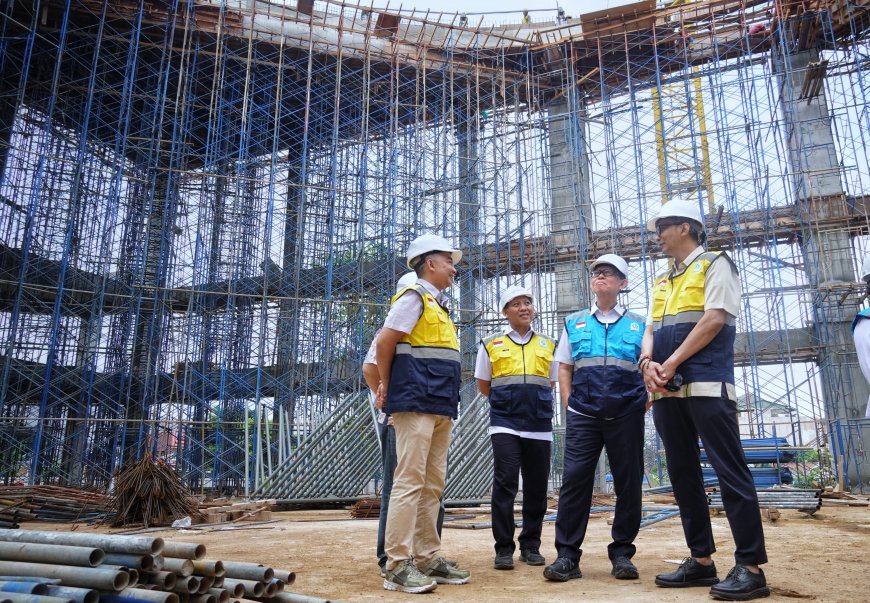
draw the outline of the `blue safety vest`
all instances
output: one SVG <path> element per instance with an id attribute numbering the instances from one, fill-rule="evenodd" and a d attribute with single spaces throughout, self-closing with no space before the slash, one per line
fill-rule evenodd
<path id="1" fill-rule="evenodd" d="M 602 323 L 587 309 L 568 315 L 565 320 L 565 326 L 570 343 L 574 366 L 569 406 L 581 414 L 604 419 L 617 418 L 633 412 L 644 412 L 648 394 L 641 374 L 637 366 L 644 329 L 644 318 L 627 310 L 619 320 L 609 324 Z"/>
<path id="2" fill-rule="evenodd" d="M 870 308 L 867 308 L 858 312 L 855 318 L 851 324 L 851 331 L 854 337 L 854 332 L 857 325 L 860 320 L 865 319 L 870 319 Z"/>

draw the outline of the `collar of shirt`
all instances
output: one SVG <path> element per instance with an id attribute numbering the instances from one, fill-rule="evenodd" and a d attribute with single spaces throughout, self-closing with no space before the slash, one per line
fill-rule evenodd
<path id="1" fill-rule="evenodd" d="M 683 262 L 675 266 L 674 272 L 678 274 L 682 273 L 700 254 L 704 252 L 704 248 L 699 245 L 687 256 Z"/>
<path id="2" fill-rule="evenodd" d="M 422 285 L 427 291 L 435 297 L 439 304 L 446 307 L 448 303 L 448 297 L 440 291 L 432 284 L 426 280 L 422 278 L 418 278 L 417 283 Z"/>
<path id="3" fill-rule="evenodd" d="M 534 332 L 531 328 L 527 331 L 525 336 L 521 336 L 518 332 L 509 325 L 504 329 L 504 334 L 508 336 L 516 343 L 520 345 L 523 345 L 529 342 L 534 334 Z"/>
<path id="4" fill-rule="evenodd" d="M 617 304 L 611 309 L 607 311 L 605 311 L 597 307 L 597 305 L 593 303 L 590 309 L 590 313 L 600 320 L 598 321 L 609 323 L 614 322 L 624 314 L 625 310 L 621 305 Z"/>

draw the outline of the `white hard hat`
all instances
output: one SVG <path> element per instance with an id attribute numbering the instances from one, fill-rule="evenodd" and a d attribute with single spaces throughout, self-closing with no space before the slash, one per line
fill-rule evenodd
<path id="1" fill-rule="evenodd" d="M 412 271 L 404 274 L 397 282 L 396 287 L 396 294 L 400 291 L 405 288 L 415 284 L 418 278 L 416 273 Z"/>
<path id="2" fill-rule="evenodd" d="M 861 271 L 860 276 L 861 274 L 861 280 L 865 280 L 870 274 L 870 251 L 865 256 L 862 264 Z"/>
<path id="3" fill-rule="evenodd" d="M 424 234 L 414 239 L 409 245 L 406 256 L 407 260 L 407 266 L 413 269 L 413 260 L 424 254 L 432 252 L 448 252 L 452 254 L 454 264 L 458 263 L 461 259 L 463 254 L 460 250 L 455 249 L 449 241 L 441 236 L 433 234 Z"/>
<path id="4" fill-rule="evenodd" d="M 528 297 L 534 304 L 534 296 L 531 290 L 521 285 L 514 285 L 508 287 L 501 295 L 499 303 L 499 311 L 503 311 L 504 309 L 510 302 L 518 297 Z"/>
<path id="5" fill-rule="evenodd" d="M 655 216 L 649 219 L 647 223 L 648 230 L 655 231 L 657 221 L 664 218 L 673 217 L 687 218 L 700 224 L 702 231 L 704 227 L 704 222 L 697 201 L 681 198 L 675 198 L 663 204 Z"/>
<path id="6" fill-rule="evenodd" d="M 605 254 L 596 259 L 589 267 L 590 272 L 598 266 L 604 264 L 610 265 L 620 271 L 624 277 L 627 277 L 628 269 L 627 261 L 615 254 Z"/>

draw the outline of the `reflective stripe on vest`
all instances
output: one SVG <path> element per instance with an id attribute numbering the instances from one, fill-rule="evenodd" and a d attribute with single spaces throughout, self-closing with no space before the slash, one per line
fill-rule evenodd
<path id="1" fill-rule="evenodd" d="M 542 432 L 552 430 L 553 397 L 550 381 L 550 371 L 556 346 L 554 340 L 534 333 L 526 344 L 518 344 L 505 334 L 498 334 L 481 340 L 492 365 L 490 396 L 490 422 L 492 426 L 509 428 L 517 431 Z"/>

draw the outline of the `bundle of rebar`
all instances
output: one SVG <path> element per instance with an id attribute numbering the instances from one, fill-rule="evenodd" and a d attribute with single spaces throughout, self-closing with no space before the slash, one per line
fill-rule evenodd
<path id="1" fill-rule="evenodd" d="M 381 502 L 380 498 L 364 498 L 356 502 L 351 508 L 351 517 L 358 519 L 377 519 L 380 515 Z"/>
<path id="2" fill-rule="evenodd" d="M 821 491 L 817 489 L 800 489 L 771 488 L 767 489 L 761 489 L 757 491 L 760 508 L 795 509 L 805 513 L 812 514 L 819 510 L 822 504 Z M 724 510 L 721 491 L 715 489 L 708 496 L 708 502 L 711 508 L 718 510 Z"/>
<path id="3" fill-rule="evenodd" d="M 196 502 L 191 498 L 182 480 L 174 470 L 160 459 L 155 460 L 147 452 L 139 461 L 123 466 L 117 475 L 116 484 L 110 502 L 114 515 L 111 521 L 112 527 L 143 524 L 146 528 L 152 525 L 167 525 L 175 519 L 190 517 L 195 522 L 202 520 L 203 516 L 198 510 Z"/>
<path id="4" fill-rule="evenodd" d="M 17 517 L 16 521 L 57 521 L 61 522 L 78 521 L 89 521 L 103 517 L 108 511 L 109 499 L 105 494 L 67 487 L 48 485 L 35 485 L 31 486 L 0 486 L 0 520 L 4 520 L 6 514 L 14 513 Z"/>
<path id="5" fill-rule="evenodd" d="M 295 573 L 252 563 L 204 559 L 207 548 L 201 543 L 166 541 L 160 538 L 22 530 L 0 530 L 0 573 L 8 585 L 11 579 L 17 592 L 28 592 L 28 603 L 226 603 L 232 599 L 252 599 L 267 603 L 315 603 L 323 600 L 283 591 L 284 587 L 295 583 Z"/>

